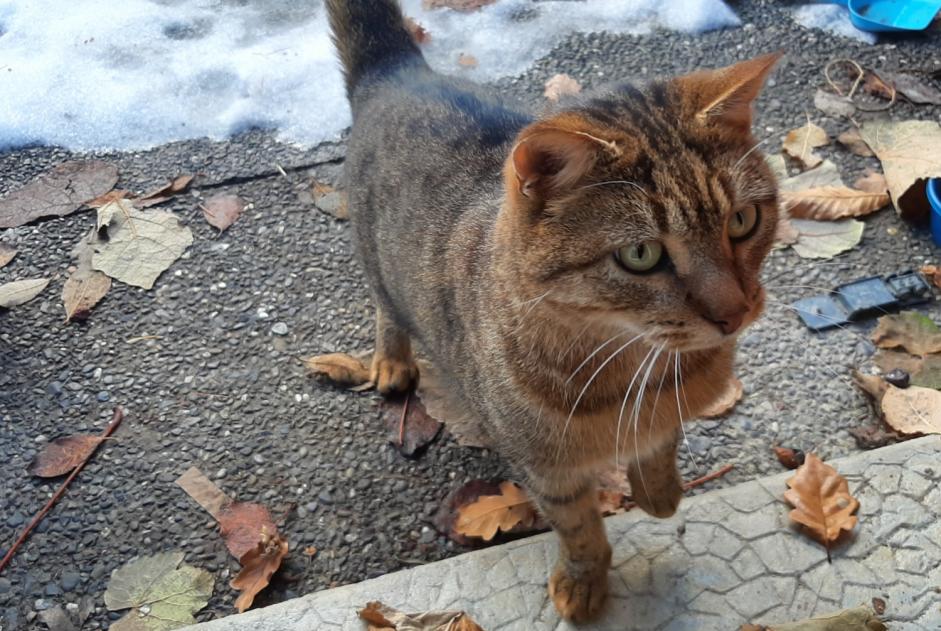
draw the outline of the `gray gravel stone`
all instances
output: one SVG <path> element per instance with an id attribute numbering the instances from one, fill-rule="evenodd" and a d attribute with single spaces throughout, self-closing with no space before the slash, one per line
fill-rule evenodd
<path id="1" fill-rule="evenodd" d="M 289 331 L 286 323 L 282 322 L 279 322 L 274 324 L 271 328 L 272 333 L 276 335 L 283 336 L 287 335 Z"/>

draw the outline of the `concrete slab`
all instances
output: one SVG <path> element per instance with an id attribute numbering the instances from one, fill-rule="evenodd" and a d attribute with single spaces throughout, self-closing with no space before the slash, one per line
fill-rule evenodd
<path id="1" fill-rule="evenodd" d="M 884 617 L 894 631 L 925 631 L 941 627 L 941 437 L 931 436 L 834 461 L 834 465 L 848 480 L 851 491 L 861 500 L 860 522 L 850 543 L 833 551 L 833 563 L 828 565 L 823 548 L 789 526 L 788 507 L 781 498 L 789 472 L 694 497 L 684 502 L 676 517 L 658 522 L 637 510 L 605 520 L 615 550 L 608 607 L 599 622 L 579 627 L 582 631 L 731 631 L 746 622 L 765 624 L 794 620 L 870 602 L 875 596 L 887 602 Z M 189 627 L 195 631 L 363 631 L 357 612 L 367 601 L 380 600 L 401 610 L 456 609 L 466 610 L 487 631 L 553 631 L 576 628 L 559 619 L 546 595 L 545 581 L 556 555 L 554 535 L 545 534 L 358 583 L 312 594 L 278 605 Z"/>

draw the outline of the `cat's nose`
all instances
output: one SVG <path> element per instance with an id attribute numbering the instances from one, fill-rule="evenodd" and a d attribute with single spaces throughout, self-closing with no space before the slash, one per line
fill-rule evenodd
<path id="1" fill-rule="evenodd" d="M 717 325 L 722 332 L 727 335 L 731 335 L 741 328 L 743 321 L 749 309 L 743 305 L 733 309 L 719 313 L 712 313 L 705 316 L 707 320 Z"/>

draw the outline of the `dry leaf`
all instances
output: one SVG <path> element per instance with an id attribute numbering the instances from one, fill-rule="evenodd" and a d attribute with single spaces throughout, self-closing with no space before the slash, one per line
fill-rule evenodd
<path id="1" fill-rule="evenodd" d="M 422 5 L 425 10 L 431 10 L 439 8 L 448 8 L 459 11 L 467 12 L 476 10 L 495 2 L 497 0 L 422 0 Z"/>
<path id="2" fill-rule="evenodd" d="M 380 602 L 370 602 L 359 613 L 359 617 L 370 625 L 370 629 L 377 628 L 381 631 L 389 630 L 394 631 L 484 631 L 464 611 L 437 612 L 403 613 Z"/>
<path id="3" fill-rule="evenodd" d="M 457 62 L 460 66 L 468 68 L 473 68 L 478 66 L 478 61 L 474 56 L 464 53 L 460 53 L 458 57 Z"/>
<path id="4" fill-rule="evenodd" d="M 830 545 L 838 539 L 842 531 L 851 531 L 856 525 L 858 520 L 854 514 L 859 506 L 859 502 L 850 494 L 847 482 L 834 468 L 824 463 L 815 455 L 811 453 L 806 456 L 805 462 L 787 482 L 789 489 L 784 492 L 784 498 L 795 507 L 789 514 L 790 519 L 806 527 L 812 536 L 825 546 L 829 555 Z"/>
<path id="5" fill-rule="evenodd" d="M 5 244 L 0 243 L 0 268 L 5 266 L 17 255 L 17 250 Z"/>
<path id="6" fill-rule="evenodd" d="M 771 170 L 776 179 L 780 182 L 788 178 L 788 170 L 785 157 L 779 154 L 767 155 L 766 153 L 765 157 L 765 161 Z"/>
<path id="7" fill-rule="evenodd" d="M 814 103 L 815 107 L 833 118 L 848 117 L 852 116 L 855 112 L 856 108 L 854 103 L 850 99 L 819 89 L 815 92 Z"/>
<path id="8" fill-rule="evenodd" d="M 794 227 L 785 213 L 780 213 L 774 239 L 776 246 L 787 246 L 792 245 L 798 242 L 800 235 L 799 231 Z"/>
<path id="9" fill-rule="evenodd" d="M 889 386 L 882 377 L 874 375 L 869 375 L 854 371 L 853 378 L 855 384 L 873 399 L 877 409 L 882 409 L 879 407 L 883 397 Z"/>
<path id="10" fill-rule="evenodd" d="M 799 235 L 796 243 L 791 246 L 797 254 L 803 258 L 830 258 L 855 247 L 861 240 L 865 224 L 855 219 L 847 219 L 823 222 L 812 220 L 796 219 L 791 221 L 792 226 L 798 231 Z"/>
<path id="11" fill-rule="evenodd" d="M 98 232 L 107 231 L 107 240 L 98 239 L 92 261 L 94 268 L 119 281 L 149 290 L 161 274 L 180 257 L 193 240 L 191 229 L 181 225 L 177 217 L 171 213 L 159 211 L 142 212 L 125 200 L 118 200 L 98 209 Z"/>
<path id="12" fill-rule="evenodd" d="M 872 121 L 865 124 L 861 130 L 863 138 L 881 161 L 893 203 L 901 216 L 908 221 L 926 222 L 929 216 L 930 208 L 925 191 L 926 179 L 941 177 L 941 130 L 941 125 L 931 121 Z"/>
<path id="13" fill-rule="evenodd" d="M 920 268 L 920 273 L 925 276 L 927 280 L 937 288 L 941 289 L 941 267 L 934 265 L 925 265 Z"/>
<path id="14" fill-rule="evenodd" d="M 94 435 L 71 435 L 58 438 L 46 444 L 33 460 L 28 471 L 33 475 L 46 478 L 60 476 L 70 472 L 87 459 L 104 439 L 100 436 Z"/>
<path id="15" fill-rule="evenodd" d="M 82 206 L 87 200 L 91 200 L 112 189 L 118 179 L 117 169 L 112 165 L 99 161 L 70 161 L 58 165 L 0 200 L 0 229 L 20 226 L 42 217 L 68 215 Z"/>
<path id="16" fill-rule="evenodd" d="M 16 281 L 0 285 L 0 308 L 7 309 L 24 304 L 35 298 L 43 291 L 50 281 L 50 279 L 28 279 L 24 280 Z"/>
<path id="17" fill-rule="evenodd" d="M 882 422 L 876 425 L 854 428 L 850 428 L 848 431 L 855 440 L 858 448 L 866 450 L 880 448 L 885 446 L 903 441 L 912 437 L 906 437 L 894 431 L 886 429 Z"/>
<path id="18" fill-rule="evenodd" d="M 411 35 L 414 42 L 419 45 L 423 45 L 431 40 L 431 35 L 418 21 L 410 17 L 406 17 L 405 20 L 406 27 Z"/>
<path id="19" fill-rule="evenodd" d="M 838 167 L 831 160 L 824 160 L 818 167 L 780 181 L 779 186 L 782 191 L 798 191 L 807 189 L 831 186 L 846 186 L 841 178 Z"/>
<path id="20" fill-rule="evenodd" d="M 462 404 L 456 397 L 454 391 L 441 381 L 441 374 L 433 364 L 419 358 L 419 372 L 421 376 L 416 392 L 429 415 L 443 423 L 449 432 L 461 446 L 484 448 L 493 448 L 493 442 L 480 420 L 467 405 Z"/>
<path id="21" fill-rule="evenodd" d="M 883 98 L 887 100 L 893 100 L 896 96 L 896 92 L 892 86 L 884 81 L 875 73 L 870 71 L 862 85 L 863 89 L 867 92 L 875 96 Z"/>
<path id="22" fill-rule="evenodd" d="M 77 260 L 76 266 L 65 282 L 62 292 L 62 299 L 66 315 L 66 323 L 75 320 L 82 320 L 87 318 L 92 310 L 111 288 L 111 279 L 103 273 L 92 268 L 92 263 L 96 238 L 96 233 L 93 229 L 87 236 L 80 240 L 71 253 Z"/>
<path id="23" fill-rule="evenodd" d="M 217 517 L 226 546 L 234 557 L 240 559 L 250 551 L 256 549 L 259 543 L 266 537 L 278 538 L 278 532 L 267 508 L 257 503 L 241 502 L 234 502 L 225 506 L 219 513 Z"/>
<path id="24" fill-rule="evenodd" d="M 232 504 L 233 500 L 228 496 L 216 485 L 203 474 L 196 466 L 190 468 L 174 481 L 195 501 L 214 518 L 218 521 L 225 507 Z"/>
<path id="25" fill-rule="evenodd" d="M 701 414 L 702 417 L 711 418 L 721 416 L 731 411 L 742 397 L 743 393 L 743 383 L 737 378 L 733 376 L 727 381 L 721 393 Z"/>
<path id="26" fill-rule="evenodd" d="M 417 457 L 439 434 L 442 426 L 440 422 L 429 416 L 419 398 L 410 393 L 403 396 L 384 399 L 380 405 L 380 413 L 387 431 L 387 439 L 395 446 L 402 455 L 411 458 Z"/>
<path id="27" fill-rule="evenodd" d="M 775 624 L 765 627 L 754 627 L 759 631 L 887 631 L 886 625 L 880 621 L 872 610 L 865 606 L 855 607 L 791 623 Z"/>
<path id="28" fill-rule="evenodd" d="M 348 387 L 369 384 L 371 372 L 369 366 L 357 357 L 344 353 L 334 353 L 306 358 L 304 361 L 307 369 L 313 376 L 324 378 L 338 385 Z"/>
<path id="29" fill-rule="evenodd" d="M 316 207 L 321 211 L 339 220 L 345 220 L 349 219 L 348 200 L 346 193 L 339 191 L 328 185 L 311 180 L 311 193 Z"/>
<path id="30" fill-rule="evenodd" d="M 511 482 L 505 481 L 500 484 L 500 495 L 481 496 L 475 501 L 461 506 L 457 509 L 458 515 L 453 528 L 459 534 L 469 537 L 477 537 L 489 542 L 500 531 L 507 532 L 518 527 L 528 528 L 536 521 L 537 511 L 522 488 Z"/>
<path id="31" fill-rule="evenodd" d="M 571 96 L 580 93 L 582 88 L 579 82 L 567 74 L 556 74 L 546 81 L 544 89 L 544 96 L 550 101 L 557 102 L 564 96 Z"/>
<path id="32" fill-rule="evenodd" d="M 236 601 L 235 606 L 240 614 L 250 608 L 255 598 L 269 583 L 272 576 L 279 568 L 289 549 L 288 541 L 282 539 L 276 534 L 265 534 L 255 547 L 244 554 L 240 559 L 242 568 L 237 576 L 230 581 L 231 588 L 242 592 Z"/>
<path id="33" fill-rule="evenodd" d="M 772 449 L 780 463 L 785 467 L 792 470 L 797 468 L 804 464 L 806 456 L 803 451 L 789 448 L 775 446 Z"/>
<path id="34" fill-rule="evenodd" d="M 823 159 L 813 152 L 813 149 L 829 144 L 830 140 L 825 130 L 809 121 L 801 128 L 793 129 L 786 135 L 783 145 L 784 152 L 808 168 L 812 168 L 822 163 Z"/>
<path id="35" fill-rule="evenodd" d="M 66 611 L 60 606 L 56 606 L 39 612 L 38 617 L 46 626 L 51 631 L 80 631 L 74 623 Z"/>
<path id="36" fill-rule="evenodd" d="M 867 169 L 866 174 L 857 179 L 854 185 L 858 190 L 874 193 L 884 194 L 888 197 L 888 184 L 883 174 L 878 172 Z"/>
<path id="37" fill-rule="evenodd" d="M 881 406 L 886 423 L 892 428 L 903 435 L 922 434 L 941 434 L 941 391 L 925 387 L 913 386 L 903 389 L 889 385 L 882 399 Z"/>
<path id="38" fill-rule="evenodd" d="M 245 203 L 243 199 L 236 195 L 226 194 L 219 194 L 208 198 L 201 206 L 204 216 L 208 223 L 221 231 L 225 231 L 229 227 L 239 218 L 245 207 Z"/>
<path id="39" fill-rule="evenodd" d="M 630 509 L 629 499 L 631 492 L 630 484 L 626 474 L 626 469 L 623 465 L 618 468 L 612 467 L 603 471 L 599 476 L 599 503 L 602 514 L 608 516 L 623 513 Z"/>
<path id="40" fill-rule="evenodd" d="M 897 73 L 881 70 L 877 71 L 870 71 L 874 78 L 871 84 L 867 80 L 866 89 L 877 95 L 888 99 L 892 98 L 892 90 L 914 104 L 925 105 L 941 105 L 941 91 L 913 75 L 904 73 Z"/>
<path id="41" fill-rule="evenodd" d="M 848 149 L 853 154 L 864 157 L 871 157 L 875 155 L 871 148 L 866 144 L 857 128 L 854 128 L 842 133 L 837 137 L 837 141 Z"/>
<path id="42" fill-rule="evenodd" d="M 187 190 L 196 176 L 192 175 L 181 175 L 164 185 L 143 195 L 136 200 L 135 204 L 141 208 L 145 208 L 168 201 L 170 198 Z"/>
<path id="43" fill-rule="evenodd" d="M 791 217 L 802 219 L 829 220 L 863 216 L 887 206 L 890 202 L 888 192 L 869 192 L 842 187 L 824 187 L 801 190 L 795 192 L 781 191 L 780 197 L 781 202 L 787 209 Z"/>
<path id="44" fill-rule="evenodd" d="M 131 199 L 135 197 L 132 192 L 122 189 L 114 189 L 103 194 L 90 201 L 86 201 L 84 205 L 94 209 L 99 208 L 113 201 L 121 199 Z"/>
<path id="45" fill-rule="evenodd" d="M 918 313 L 909 311 L 898 314 L 880 317 L 876 328 L 870 336 L 873 342 L 881 348 L 903 348 L 913 354 L 923 356 L 928 354 L 941 352 L 941 329 L 928 317 Z"/>

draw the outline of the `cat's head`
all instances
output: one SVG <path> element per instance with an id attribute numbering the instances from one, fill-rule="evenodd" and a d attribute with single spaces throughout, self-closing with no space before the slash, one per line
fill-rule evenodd
<path id="1" fill-rule="evenodd" d="M 771 247 L 778 220 L 777 186 L 750 131 L 752 104 L 779 55 L 774 53 L 718 70 L 699 72 L 639 88 L 624 84 L 523 129 L 507 161 L 504 175 L 507 194 L 500 231 L 511 240 L 516 266 L 537 299 L 543 292 L 546 305 L 649 336 L 649 341 L 682 350 L 704 349 L 725 343 L 756 318 L 763 307 L 764 293 L 759 281 L 760 268 Z"/>

